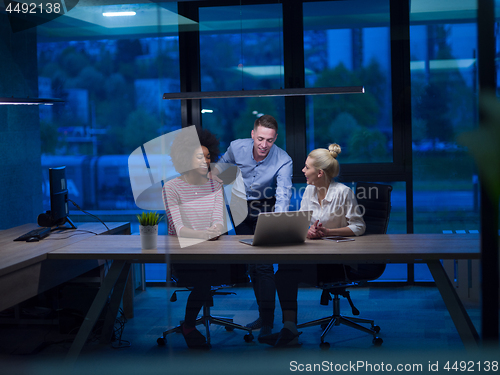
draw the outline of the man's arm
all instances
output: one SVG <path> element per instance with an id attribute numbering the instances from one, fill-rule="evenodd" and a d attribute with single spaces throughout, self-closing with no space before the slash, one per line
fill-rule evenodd
<path id="1" fill-rule="evenodd" d="M 289 211 L 290 200 L 291 198 L 292 178 L 293 170 L 293 162 L 291 158 L 278 170 L 276 178 L 276 197 L 275 212 Z"/>
<path id="2" fill-rule="evenodd" d="M 212 174 L 216 176 L 221 173 L 225 171 L 226 169 L 235 164 L 235 159 L 234 154 L 232 148 L 232 143 L 231 143 L 226 152 L 222 156 L 217 163 L 213 169 Z"/>
<path id="3" fill-rule="evenodd" d="M 219 183 L 223 183 L 223 181 L 217 176 L 223 172 L 231 166 L 235 164 L 235 160 L 231 145 L 231 143 L 226 152 L 219 160 L 216 164 L 212 164 L 211 170 L 208 174 L 207 177 Z"/>

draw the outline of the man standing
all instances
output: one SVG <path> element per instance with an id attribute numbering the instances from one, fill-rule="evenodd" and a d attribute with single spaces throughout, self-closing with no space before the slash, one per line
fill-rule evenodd
<path id="1" fill-rule="evenodd" d="M 292 179 L 292 159 L 285 151 L 275 145 L 278 134 L 278 124 L 274 117 L 267 115 L 263 115 L 256 120 L 250 138 L 236 140 L 232 142 L 220 160 L 212 175 L 220 174 L 229 164 L 236 165 L 239 169 L 238 175 L 233 186 L 230 207 L 234 222 L 239 223 L 235 229 L 236 235 L 254 235 L 258 213 L 274 211 L 278 212 L 288 211 L 291 195 Z M 255 329 L 261 329 L 259 337 L 271 334 L 273 326 L 276 294 L 273 264 L 250 264 L 248 269 L 259 309 L 259 318 L 246 326 Z"/>

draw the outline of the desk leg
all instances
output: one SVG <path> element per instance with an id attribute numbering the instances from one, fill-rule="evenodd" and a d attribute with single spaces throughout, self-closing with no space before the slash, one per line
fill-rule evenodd
<path id="1" fill-rule="evenodd" d="M 130 263 L 123 261 L 114 261 L 111 266 L 104 280 L 102 285 L 97 294 L 74 340 L 67 356 L 67 360 L 76 360 L 91 333 L 93 328 L 103 309 L 111 292 L 113 291 L 112 301 L 116 299 L 115 295 L 121 292 L 117 289 L 122 289 L 121 294 L 123 294 L 123 287 L 120 287 L 119 282 L 121 280 L 126 280 L 130 267 Z M 116 284 L 118 288 L 114 288 Z"/>
<path id="2" fill-rule="evenodd" d="M 454 287 L 439 260 L 426 262 L 437 286 L 458 332 L 466 349 L 477 349 L 479 345 L 479 336 Z"/>
<path id="3" fill-rule="evenodd" d="M 109 344 L 111 341 L 114 328 L 114 324 L 120 307 L 120 304 L 123 298 L 128 279 L 129 279 L 131 263 L 125 263 L 122 270 L 117 279 L 110 298 L 108 308 L 103 325 L 100 343 L 103 344 Z"/>

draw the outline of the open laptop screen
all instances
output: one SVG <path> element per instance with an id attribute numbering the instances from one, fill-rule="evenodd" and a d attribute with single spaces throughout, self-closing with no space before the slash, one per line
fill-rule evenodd
<path id="1" fill-rule="evenodd" d="M 280 212 L 260 213 L 258 217 L 255 232 L 253 239 L 244 239 L 240 241 L 253 246 L 259 246 L 300 243 L 305 241 L 310 222 L 312 211 L 290 211 L 286 212 Z"/>

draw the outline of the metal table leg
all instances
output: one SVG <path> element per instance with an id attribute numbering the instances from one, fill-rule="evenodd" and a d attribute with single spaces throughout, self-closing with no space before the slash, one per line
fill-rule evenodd
<path id="1" fill-rule="evenodd" d="M 104 280 L 102 285 L 97 294 L 71 346 L 66 359 L 70 361 L 76 360 L 93 329 L 106 303 L 111 292 L 113 292 L 111 299 L 110 310 L 115 311 L 115 316 L 111 318 L 113 311 L 108 311 L 105 323 L 114 322 L 118 308 L 111 306 L 117 303 L 119 308 L 119 305 L 125 284 L 130 268 L 130 263 L 123 261 L 114 261 L 111 266 Z M 103 327 L 103 332 L 110 328 Z"/>
<path id="2" fill-rule="evenodd" d="M 437 287 L 448 310 L 458 332 L 466 349 L 477 349 L 479 346 L 480 339 L 476 329 L 473 324 L 454 287 L 439 260 L 435 260 L 426 262 L 433 277 Z"/>

